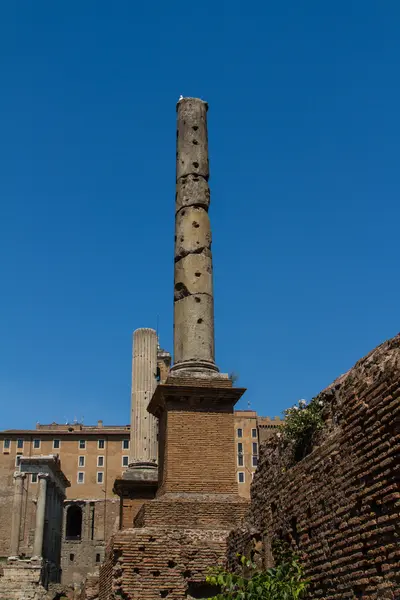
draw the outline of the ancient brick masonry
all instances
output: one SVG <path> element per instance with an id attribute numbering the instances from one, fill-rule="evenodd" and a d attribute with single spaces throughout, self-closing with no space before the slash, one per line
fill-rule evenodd
<path id="1" fill-rule="evenodd" d="M 251 511 L 244 528 L 237 530 L 231 535 L 229 557 L 233 565 L 235 552 L 253 553 L 258 541 L 262 540 L 262 559 L 265 565 L 271 564 L 271 541 L 274 537 L 287 539 L 302 555 L 311 584 L 310 597 L 334 600 L 347 598 L 390 599 L 400 598 L 400 490 L 399 486 L 400 458 L 400 335 L 380 346 L 359 362 L 349 372 L 320 394 L 319 398 L 325 405 L 326 428 L 312 453 L 294 466 L 288 464 L 287 453 L 277 441 L 262 446 L 259 467 L 252 486 Z"/>

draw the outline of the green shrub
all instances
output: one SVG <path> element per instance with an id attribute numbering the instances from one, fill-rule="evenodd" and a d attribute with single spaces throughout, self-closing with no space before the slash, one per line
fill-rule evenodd
<path id="1" fill-rule="evenodd" d="M 208 583 L 219 587 L 219 592 L 211 600 L 297 600 L 301 598 L 308 587 L 308 583 L 304 577 L 304 572 L 298 557 L 284 543 L 275 544 L 274 552 L 276 566 L 261 572 L 252 561 L 243 556 L 238 555 L 241 567 L 242 574 L 228 572 L 221 568 L 211 569 L 207 579 Z"/>
<path id="2" fill-rule="evenodd" d="M 289 442 L 293 445 L 294 457 L 296 460 L 300 460 L 310 452 L 317 432 L 323 428 L 324 423 L 322 415 L 323 407 L 323 401 L 317 397 L 312 399 L 309 404 L 304 400 L 300 400 L 298 404 L 284 411 L 285 419 L 283 425 L 281 425 L 279 434 L 283 440 Z"/>

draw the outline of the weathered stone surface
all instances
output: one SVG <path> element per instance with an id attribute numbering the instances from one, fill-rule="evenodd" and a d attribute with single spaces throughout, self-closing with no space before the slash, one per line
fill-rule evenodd
<path id="1" fill-rule="evenodd" d="M 204 249 L 210 249 L 211 245 L 211 234 L 209 218 L 207 213 L 204 209 L 197 207 L 189 207 L 178 212 L 176 216 L 175 243 L 175 259 L 176 261 L 190 253 L 200 252 Z"/>
<path id="2" fill-rule="evenodd" d="M 181 259 L 176 265 L 175 270 L 175 280 L 174 295 L 175 301 L 192 294 L 207 294 L 211 297 L 213 292 L 212 269 L 212 263 L 211 256 L 202 252 L 201 254 L 190 254 Z M 201 296 L 195 301 L 201 304 Z"/>
<path id="3" fill-rule="evenodd" d="M 175 350 L 175 363 L 193 358 L 193 359 L 214 360 L 214 341 L 213 298 L 203 293 L 201 297 L 191 295 L 183 298 L 175 302 L 175 315 L 174 320 L 175 342 L 174 346 Z M 179 335 L 175 335 L 178 329 Z"/>
<path id="4" fill-rule="evenodd" d="M 47 597 L 47 591 L 41 582 L 41 574 L 42 568 L 41 564 L 34 565 L 27 562 L 23 564 L 24 561 L 18 561 L 13 565 L 6 565 L 3 570 L 3 575 L 0 579 L 0 600 L 45 600 Z"/>
<path id="5" fill-rule="evenodd" d="M 147 406 L 153 394 L 157 384 L 156 376 L 157 368 L 157 334 L 155 330 L 147 328 L 136 329 L 133 335 L 132 382 L 131 419 L 131 440 L 130 445 L 131 463 L 152 463 L 156 466 L 158 452 L 157 439 L 157 420 L 147 412 Z"/>
<path id="6" fill-rule="evenodd" d="M 207 179 L 209 175 L 208 154 L 207 122 L 206 118 L 207 112 L 207 103 L 195 98 L 185 98 L 177 104 L 177 161 L 176 165 L 177 179 L 190 174 L 197 174 Z"/>
<path id="7" fill-rule="evenodd" d="M 214 361 L 214 338 L 212 278 L 211 232 L 208 211 L 210 194 L 207 182 L 209 174 L 208 166 L 207 113 L 207 104 L 200 99 L 186 98 L 179 101 L 177 109 L 178 115 L 177 138 L 177 178 L 175 236 L 175 280 L 174 297 L 175 303 L 174 326 L 174 364 L 171 370 L 171 377 L 184 372 L 188 376 L 195 374 L 199 377 L 216 376 L 218 369 Z M 199 294 L 196 298 L 189 299 L 189 294 Z M 208 295 L 208 298 L 201 299 L 200 294 Z"/>
<path id="8" fill-rule="evenodd" d="M 207 211 L 210 203 L 210 191 L 208 183 L 203 177 L 196 175 L 189 175 L 178 179 L 176 186 L 176 211 L 188 206 L 201 206 Z"/>
<path id="9" fill-rule="evenodd" d="M 310 598 L 328 598 L 332 600 L 359 598 L 375 600 L 400 598 L 400 546 L 398 528 L 400 516 L 399 464 L 400 449 L 400 334 L 374 350 L 317 397 L 324 405 L 325 428 L 311 453 L 295 465 L 289 459 L 291 449 L 280 444 L 278 440 L 264 444 L 261 448 L 259 464 L 251 490 L 251 511 L 245 527 L 237 530 L 230 536 L 229 559 L 234 564 L 236 552 L 248 555 L 254 548 L 254 541 L 261 542 L 261 562 L 269 565 L 271 560 L 271 539 L 278 538 L 288 540 L 303 559 L 307 576 L 311 578 Z"/>

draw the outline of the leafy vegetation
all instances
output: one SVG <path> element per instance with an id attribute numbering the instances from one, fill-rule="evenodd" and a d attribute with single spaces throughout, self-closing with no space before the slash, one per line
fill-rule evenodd
<path id="1" fill-rule="evenodd" d="M 293 443 L 294 456 L 296 460 L 300 460 L 310 452 L 317 432 L 323 428 L 324 424 L 322 414 L 324 405 L 322 400 L 318 397 L 312 399 L 309 404 L 304 400 L 300 400 L 298 404 L 284 411 L 285 419 L 278 435 L 286 441 Z"/>
<path id="2" fill-rule="evenodd" d="M 299 562 L 299 557 L 285 544 L 278 542 L 273 547 L 276 567 L 265 570 L 259 570 L 255 563 L 243 556 L 237 555 L 240 563 L 242 574 L 228 572 L 221 568 L 212 568 L 206 582 L 219 588 L 219 592 L 211 600 L 300 600 L 309 585 L 305 578 L 303 569 Z"/>

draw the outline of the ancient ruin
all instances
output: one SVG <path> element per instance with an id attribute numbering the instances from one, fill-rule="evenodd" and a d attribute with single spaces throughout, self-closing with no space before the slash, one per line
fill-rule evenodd
<path id="1" fill-rule="evenodd" d="M 174 363 L 166 382 L 158 385 L 147 409 L 159 420 L 158 487 L 155 499 L 144 503 L 134 518 L 133 526 L 114 535 L 111 540 L 105 561 L 100 570 L 100 599 L 104 600 L 121 596 L 142 599 L 207 597 L 205 578 L 208 566 L 224 562 L 226 540 L 230 530 L 239 523 L 246 511 L 247 502 L 238 495 L 236 477 L 235 455 L 232 451 L 234 442 L 234 405 L 243 393 L 243 389 L 234 388 L 228 376 L 220 373 L 214 359 L 214 331 L 212 275 L 211 238 L 208 210 L 210 200 L 208 182 L 207 103 L 195 98 L 183 98 L 177 105 L 177 175 L 175 255 Z"/>
<path id="2" fill-rule="evenodd" d="M 57 584 L 60 580 L 61 543 L 63 504 L 66 488 L 70 485 L 61 470 L 59 460 L 54 456 L 29 457 L 21 456 L 19 460 L 19 470 L 14 473 L 14 491 L 11 521 L 10 555 L 6 564 L 3 568 L 3 575 L 0 579 L 0 600 L 39 600 L 45 597 L 50 583 Z M 25 485 L 26 479 L 33 476 L 38 480 L 38 494 L 32 494 L 32 489 Z M 34 523 L 34 529 L 29 527 Z"/>
<path id="3" fill-rule="evenodd" d="M 300 555 L 312 582 L 308 597 L 333 600 L 342 599 L 394 600 L 400 597 L 400 544 L 399 540 L 400 502 L 399 470 L 400 458 L 400 334 L 375 349 L 319 395 L 316 400 L 322 403 L 325 427 L 314 441 L 312 451 L 300 461 L 294 462 L 290 447 L 278 437 L 262 446 L 259 466 L 252 485 L 250 510 L 244 527 L 238 528 L 230 536 L 229 557 L 231 566 L 237 565 L 236 552 L 257 557 L 259 564 L 267 567 L 272 565 L 271 544 L 273 539 L 285 539 Z"/>
<path id="4" fill-rule="evenodd" d="M 298 453 L 295 439 L 284 438 L 281 419 L 259 418 L 253 410 L 233 411 L 245 389 L 234 387 L 230 376 L 220 372 L 215 360 L 211 230 L 208 212 L 210 201 L 207 126 L 207 103 L 197 98 L 181 98 L 177 106 L 174 304 L 174 365 L 159 345 L 154 329 L 137 329 L 133 335 L 131 413 L 131 426 L 85 426 L 81 423 L 38 425 L 36 430 L 2 432 L 3 454 L 0 463 L 0 557 L 6 559 L 0 571 L 0 600 L 52 600 L 67 596 L 71 600 L 168 599 L 173 600 L 212 597 L 217 591 L 205 582 L 209 568 L 221 564 L 238 570 L 237 553 L 253 558 L 260 569 L 273 566 L 272 541 L 285 540 L 299 555 L 311 583 L 306 597 L 324 600 L 396 600 L 400 597 L 399 488 L 400 412 L 400 334 L 374 350 L 320 394 L 315 400 L 321 408 L 321 428 L 314 430 Z M 62 472 L 59 456 L 46 450 L 60 450 L 64 443 L 65 463 L 74 475 L 74 496 L 64 497 L 70 483 Z M 248 487 L 257 466 L 248 504 Z"/>
<path id="5" fill-rule="evenodd" d="M 152 329 L 145 328 L 134 331 L 133 339 L 132 368 L 131 416 L 130 459 L 129 468 L 125 471 L 122 477 L 115 480 L 114 491 L 121 497 L 120 524 L 121 529 L 132 527 L 135 517 L 143 502 L 154 498 L 158 487 L 158 471 L 157 467 L 158 453 L 158 423 L 156 418 L 147 411 L 147 407 L 157 385 L 157 363 L 158 343 L 156 331 Z"/>

